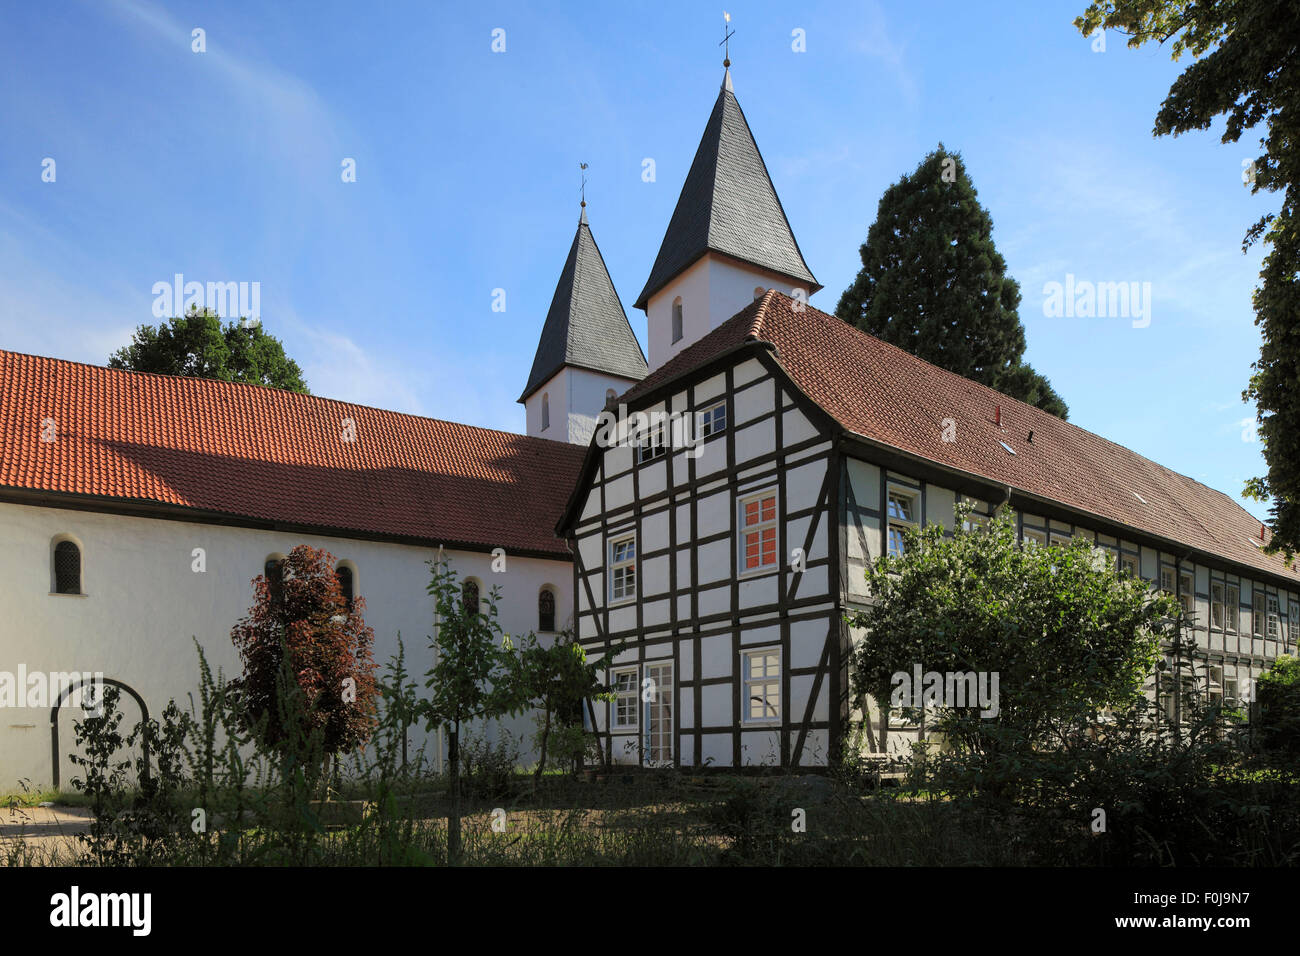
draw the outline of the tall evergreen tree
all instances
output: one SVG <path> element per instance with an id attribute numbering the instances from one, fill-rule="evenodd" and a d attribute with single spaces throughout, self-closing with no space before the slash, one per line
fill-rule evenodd
<path id="1" fill-rule="evenodd" d="M 109 359 L 109 367 L 142 372 L 188 376 L 276 387 L 306 394 L 308 389 L 299 366 L 287 357 L 279 340 L 266 333 L 259 323 L 222 323 L 220 317 L 206 309 L 193 308 L 182 317 L 173 317 L 159 326 L 141 325 L 134 334 L 132 343 L 116 351 Z"/>
<path id="2" fill-rule="evenodd" d="M 1195 60 L 1174 81 L 1155 118 L 1153 134 L 1160 137 L 1209 128 L 1220 115 L 1226 119 L 1220 142 L 1236 144 L 1244 133 L 1263 125 L 1259 154 L 1242 173 L 1252 192 L 1281 192 L 1281 210 L 1261 217 L 1246 233 L 1243 250 L 1261 238 L 1271 247 L 1264 259 L 1252 306 L 1264 342 L 1242 399 L 1255 401 L 1267 475 L 1249 480 L 1244 493 L 1259 500 L 1272 500 L 1270 550 L 1282 552 L 1290 560 L 1300 549 L 1300 351 L 1300 42 L 1300 5 L 1294 0 L 1097 0 L 1074 23 L 1086 37 L 1106 28 L 1127 34 L 1129 47 L 1168 42 L 1174 61 L 1187 51 Z"/>
<path id="3" fill-rule="evenodd" d="M 1021 361 L 1027 342 L 1018 314 L 1019 284 L 1006 274 L 1006 263 L 993 244 L 991 217 L 980 204 L 959 153 L 949 153 L 940 143 L 915 169 L 886 190 L 860 253 L 863 265 L 852 285 L 842 295 L 835 314 L 865 331 L 952 372 L 990 386 L 1065 419 L 1069 409 L 1045 377 Z"/>

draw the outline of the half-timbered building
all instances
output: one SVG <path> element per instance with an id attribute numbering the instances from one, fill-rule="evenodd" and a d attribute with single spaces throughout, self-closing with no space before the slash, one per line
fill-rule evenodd
<path id="1" fill-rule="evenodd" d="M 866 563 L 905 546 L 905 530 L 937 522 L 952 531 L 959 502 L 970 501 L 974 523 L 1010 507 L 1024 540 L 1055 544 L 1083 537 L 1110 555 L 1116 573 L 1138 575 L 1174 593 L 1192 611 L 1202 675 L 1212 695 L 1239 702 L 1271 659 L 1294 648 L 1300 629 L 1300 574 L 1263 550 L 1268 538 L 1261 524 L 1229 497 L 1034 407 L 938 368 L 806 304 L 815 287 L 727 78 L 719 95 L 645 290 L 637 301 L 648 315 L 651 373 L 618 399 L 617 427 L 595 433 L 574 495 L 557 530 L 572 540 L 577 633 L 592 650 L 619 649 L 610 675 L 617 697 L 589 713 L 606 753 L 613 761 L 651 766 L 823 765 L 837 757 L 854 719 L 867 715 L 860 746 L 875 752 L 897 752 L 918 733 L 867 701 L 850 701 L 846 659 L 855 638 L 845 616 L 866 605 Z"/>

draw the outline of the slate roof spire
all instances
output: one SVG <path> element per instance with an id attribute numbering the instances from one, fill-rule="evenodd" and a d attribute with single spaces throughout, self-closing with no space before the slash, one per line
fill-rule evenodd
<path id="1" fill-rule="evenodd" d="M 634 306 L 644 310 L 650 298 L 710 250 L 786 277 L 808 288 L 809 295 L 821 288 L 805 262 L 753 136 L 734 93 L 728 66 L 718 95 L 647 282 Z"/>
<path id="2" fill-rule="evenodd" d="M 525 390 L 518 401 L 522 403 L 565 366 L 573 366 L 638 381 L 648 373 L 648 365 L 631 327 L 590 229 L 584 199 L 581 205 L 579 224 L 549 308 Z"/>

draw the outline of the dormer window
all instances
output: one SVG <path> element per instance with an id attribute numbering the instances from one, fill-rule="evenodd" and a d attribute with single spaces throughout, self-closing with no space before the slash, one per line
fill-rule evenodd
<path id="1" fill-rule="evenodd" d="M 684 334 L 683 305 L 680 295 L 674 301 L 672 305 L 672 343 L 676 343 L 682 339 Z"/>

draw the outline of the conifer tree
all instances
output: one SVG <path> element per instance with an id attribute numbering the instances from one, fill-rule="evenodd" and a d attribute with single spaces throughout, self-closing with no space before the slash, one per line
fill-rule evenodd
<path id="1" fill-rule="evenodd" d="M 987 385 L 1064 418 L 1069 409 L 1044 376 L 1022 361 L 1027 339 L 1018 315 L 1019 284 L 1006 274 L 1006 262 L 993 244 L 991 217 L 981 205 L 959 153 L 950 153 L 940 144 L 915 169 L 885 191 L 860 253 L 863 265 L 852 285 L 842 294 L 835 313 L 870 334 L 898 346 L 938 366 Z"/>

